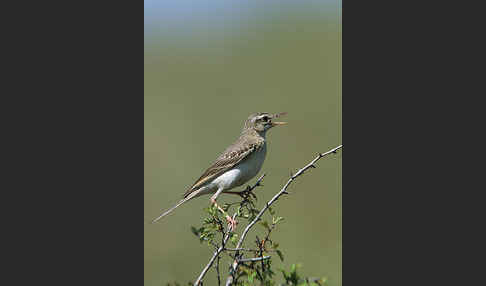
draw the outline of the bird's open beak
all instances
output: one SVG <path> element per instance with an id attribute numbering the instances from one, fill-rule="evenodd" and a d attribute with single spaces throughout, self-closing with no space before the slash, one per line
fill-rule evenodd
<path id="1" fill-rule="evenodd" d="M 288 123 L 286 122 L 280 122 L 276 121 L 278 122 L 272 122 L 272 127 L 275 126 L 280 125 L 284 125 Z M 287 112 L 284 112 L 276 114 L 272 117 L 274 118 L 277 118 L 283 116 L 287 114 Z"/>

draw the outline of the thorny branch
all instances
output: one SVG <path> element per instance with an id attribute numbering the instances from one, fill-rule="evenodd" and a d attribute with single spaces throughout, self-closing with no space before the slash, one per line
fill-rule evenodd
<path id="1" fill-rule="evenodd" d="M 212 257 L 208 263 L 202 271 L 198 278 L 194 284 L 194 286 L 198 286 L 202 283 L 201 282 L 205 275 L 212 265 L 217 257 L 219 257 L 219 255 L 223 250 L 227 242 L 231 235 L 231 232 L 227 231 L 222 241 L 222 245 L 215 251 Z M 236 215 L 236 213 L 235 213 L 232 218 L 235 219 Z"/>
<path id="2" fill-rule="evenodd" d="M 194 284 L 194 286 L 198 286 L 202 284 L 202 280 L 214 262 L 217 257 L 219 262 L 219 254 L 224 250 L 226 250 L 225 247 L 226 244 L 231 235 L 231 231 L 230 233 L 229 229 L 223 237 L 221 245 L 219 248 L 217 248 L 212 257 L 208 263 L 204 268 L 200 274 L 198 278 Z M 265 176 L 265 174 L 261 175 L 254 185 L 246 189 L 245 192 L 250 192 L 254 190 L 257 186 L 261 186 L 261 182 Z M 237 212 L 235 212 L 231 218 L 235 219 Z M 219 279 L 219 267 L 217 269 L 218 275 L 218 281 Z"/>
<path id="3" fill-rule="evenodd" d="M 288 194 L 287 189 L 290 184 L 298 177 L 311 168 L 316 168 L 315 163 L 323 157 L 330 154 L 335 153 L 344 145 L 340 145 L 324 153 L 319 153 L 317 157 L 290 177 L 290 178 L 280 191 L 269 201 L 265 205 L 252 222 L 250 222 L 242 233 L 240 238 L 235 248 L 237 249 L 241 247 L 242 244 L 245 239 L 247 234 L 252 227 L 257 223 L 265 212 L 278 198 L 284 194 Z M 239 255 L 239 251 L 236 251 L 235 255 L 236 259 L 233 261 L 231 272 L 236 273 L 240 264 L 241 260 L 238 259 Z M 231 273 L 228 277 L 225 285 L 230 286 L 233 282 L 233 276 Z"/>
<path id="4" fill-rule="evenodd" d="M 231 235 L 231 231 L 223 232 L 222 244 L 218 247 L 216 246 L 215 252 L 207 264 L 202 271 L 193 286 L 200 286 L 204 277 L 213 264 L 216 259 L 218 259 L 217 265 L 218 285 L 220 281 L 219 268 L 219 260 L 221 252 L 226 251 L 235 251 L 234 260 L 231 266 L 231 272 L 226 281 L 226 286 L 232 285 L 234 277 L 238 270 L 238 267 L 246 262 L 253 262 L 262 261 L 270 258 L 270 256 L 263 256 L 262 249 L 250 249 L 241 247 L 249 231 L 261 218 L 264 213 L 268 210 L 270 206 L 284 194 L 288 194 L 287 189 L 292 182 L 298 177 L 311 168 L 316 168 L 315 163 L 323 157 L 336 152 L 343 147 L 340 145 L 324 153 L 319 153 L 317 157 L 308 164 L 299 170 L 295 174 L 291 174 L 290 178 L 280 191 L 269 201 L 265 205 L 252 221 L 247 226 L 242 233 L 238 242 L 235 248 L 227 248 L 225 247 Z M 259 177 L 255 184 L 243 191 L 246 196 L 255 195 L 251 193 L 257 186 L 261 186 L 261 182 L 265 176 L 265 174 Z M 260 257 L 248 258 L 243 258 L 243 253 L 239 253 L 245 251 L 260 252 Z M 235 212 L 231 218 L 235 219 L 238 213 L 238 212 Z M 240 203 L 240 207 L 246 202 L 245 199 Z M 264 241 L 268 239 L 268 234 Z"/>

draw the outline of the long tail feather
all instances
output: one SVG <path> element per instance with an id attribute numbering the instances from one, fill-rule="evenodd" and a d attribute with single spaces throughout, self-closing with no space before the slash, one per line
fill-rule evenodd
<path id="1" fill-rule="evenodd" d="M 159 220 L 165 216 L 169 214 L 182 204 L 187 201 L 187 198 L 183 198 L 185 199 L 180 200 L 177 204 L 169 209 L 153 220 L 152 219 L 152 223 L 156 223 Z"/>
<path id="2" fill-rule="evenodd" d="M 155 223 L 162 218 L 169 214 L 173 211 L 178 207 L 189 200 L 195 197 L 200 193 L 198 192 L 193 192 L 188 196 L 182 199 L 174 206 L 169 209 L 153 220 L 152 219 L 152 223 Z"/>

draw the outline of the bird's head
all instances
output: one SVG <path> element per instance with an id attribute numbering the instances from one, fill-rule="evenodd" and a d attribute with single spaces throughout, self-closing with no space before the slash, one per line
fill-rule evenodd
<path id="1" fill-rule="evenodd" d="M 288 122 L 283 122 L 273 121 L 274 119 L 284 115 L 288 113 L 284 112 L 275 114 L 265 113 L 267 112 L 262 112 L 260 113 L 255 113 L 249 116 L 247 120 L 245 122 L 244 130 L 252 129 L 260 133 L 263 132 L 263 133 L 273 127 L 286 124 Z"/>

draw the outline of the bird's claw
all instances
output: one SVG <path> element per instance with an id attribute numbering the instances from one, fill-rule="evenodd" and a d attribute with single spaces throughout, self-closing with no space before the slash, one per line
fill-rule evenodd
<path id="1" fill-rule="evenodd" d="M 228 222 L 228 226 L 230 232 L 231 230 L 231 232 L 235 230 L 238 223 L 237 221 L 228 215 L 227 217 L 226 215 L 226 219 Z"/>

